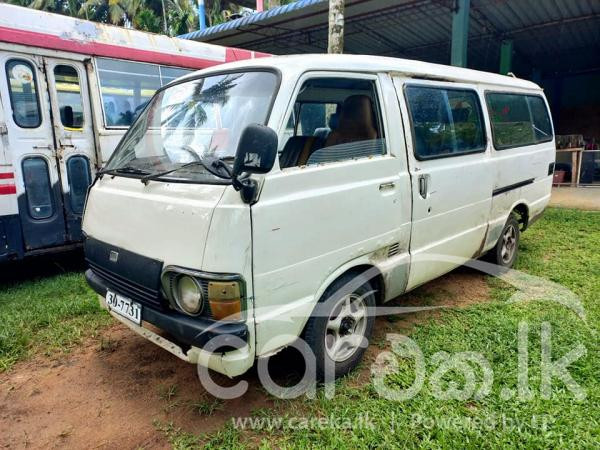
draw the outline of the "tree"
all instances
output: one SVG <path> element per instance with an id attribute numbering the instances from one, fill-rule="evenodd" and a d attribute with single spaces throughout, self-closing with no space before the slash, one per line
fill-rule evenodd
<path id="1" fill-rule="evenodd" d="M 170 35 L 175 36 L 187 33 L 196 29 L 197 29 L 197 10 L 190 0 L 169 0 L 169 10 L 168 14 L 170 27 L 169 31 Z"/>
<path id="2" fill-rule="evenodd" d="M 109 22 L 116 25 L 124 25 L 128 20 L 131 24 L 126 10 L 131 7 L 129 0 L 86 0 L 82 5 L 79 12 L 79 15 L 90 19 L 102 22 Z"/>
<path id="3" fill-rule="evenodd" d="M 344 0 L 329 0 L 329 24 L 328 47 L 328 53 L 334 53 L 339 54 L 343 53 L 344 43 Z"/>
<path id="4" fill-rule="evenodd" d="M 82 0 L 10 0 L 10 3 L 35 9 L 41 10 L 73 16 L 76 16 L 81 6 Z"/>
<path id="5" fill-rule="evenodd" d="M 159 33 L 161 32 L 161 18 L 156 15 L 152 10 L 148 8 L 144 8 L 138 13 L 134 19 L 133 25 L 135 29 L 148 32 Z"/>

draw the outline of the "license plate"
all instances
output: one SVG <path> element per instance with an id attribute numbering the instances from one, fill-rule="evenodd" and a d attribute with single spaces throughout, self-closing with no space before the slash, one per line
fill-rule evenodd
<path id="1" fill-rule="evenodd" d="M 109 309 L 139 325 L 141 324 L 141 305 L 127 298 L 121 296 L 111 291 L 107 291 L 106 296 L 106 302 Z"/>

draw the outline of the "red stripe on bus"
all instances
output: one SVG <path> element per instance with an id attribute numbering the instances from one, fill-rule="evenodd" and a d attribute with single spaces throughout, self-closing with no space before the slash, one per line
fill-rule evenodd
<path id="1" fill-rule="evenodd" d="M 0 179 L 13 179 L 14 177 L 14 173 L 0 173 Z"/>
<path id="2" fill-rule="evenodd" d="M 55 35 L 30 31 L 21 30 L 5 27 L 0 27 L 0 41 L 43 48 L 67 51 L 88 55 L 109 57 L 144 62 L 199 69 L 220 64 L 226 61 L 212 60 L 201 58 L 171 54 L 95 42 L 87 42 L 65 39 Z M 226 54 L 231 51 L 231 59 L 225 59 L 229 61 L 251 58 L 251 53 L 246 50 L 226 48 Z"/>
<path id="3" fill-rule="evenodd" d="M 238 61 L 239 60 L 252 59 L 252 52 L 248 50 L 235 48 L 226 48 L 226 62 Z"/>
<path id="4" fill-rule="evenodd" d="M 0 185 L 0 195 L 5 195 L 16 194 L 16 187 L 13 183 L 13 185 Z"/>

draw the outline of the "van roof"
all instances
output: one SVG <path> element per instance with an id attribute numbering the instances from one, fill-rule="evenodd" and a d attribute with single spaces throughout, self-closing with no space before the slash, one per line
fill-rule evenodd
<path id="1" fill-rule="evenodd" d="M 254 67 L 275 68 L 285 71 L 292 71 L 303 72 L 307 70 L 324 70 L 366 72 L 376 73 L 380 72 L 395 73 L 412 76 L 416 78 L 425 78 L 445 80 L 456 82 L 481 83 L 539 91 L 541 88 L 535 83 L 514 77 L 487 72 L 413 60 L 369 55 L 309 54 L 276 56 L 224 64 L 217 67 L 206 69 L 199 73 L 205 73 Z M 194 77 L 191 73 L 188 77 Z"/>

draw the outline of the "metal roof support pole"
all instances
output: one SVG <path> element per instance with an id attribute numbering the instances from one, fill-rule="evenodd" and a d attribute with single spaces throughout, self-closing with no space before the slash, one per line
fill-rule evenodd
<path id="1" fill-rule="evenodd" d="M 500 74 L 507 75 L 512 70 L 513 50 L 513 39 L 506 39 L 501 41 L 500 56 L 500 64 L 499 68 Z"/>
<path id="2" fill-rule="evenodd" d="M 467 67 L 468 28 L 469 22 L 470 0 L 455 0 L 453 11 L 452 32 L 451 55 L 451 65 L 462 67 Z"/>
<path id="3" fill-rule="evenodd" d="M 205 4 L 204 0 L 198 0 L 197 3 L 198 8 L 199 30 L 202 31 L 206 29 L 207 28 L 206 24 L 205 9 Z"/>

